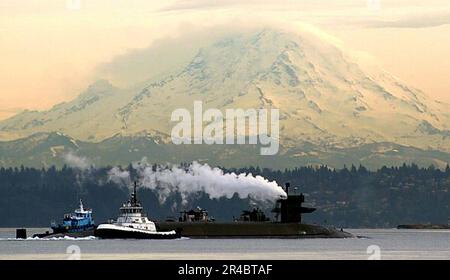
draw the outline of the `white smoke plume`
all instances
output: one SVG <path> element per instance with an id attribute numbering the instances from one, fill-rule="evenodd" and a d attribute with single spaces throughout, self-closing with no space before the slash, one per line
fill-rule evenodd
<path id="1" fill-rule="evenodd" d="M 182 199 L 182 203 L 186 204 L 190 196 L 203 192 L 209 195 L 210 198 L 215 199 L 224 197 L 231 198 L 236 194 L 243 199 L 250 198 L 251 200 L 263 202 L 274 201 L 282 197 L 286 197 L 285 191 L 275 181 L 271 182 L 261 176 L 254 176 L 251 174 L 246 174 L 224 173 L 220 168 L 213 168 L 206 164 L 201 164 L 197 162 L 193 162 L 189 167 L 183 168 L 178 166 L 166 167 L 153 167 L 144 161 L 133 165 L 137 173 L 140 185 L 153 190 L 158 194 L 160 203 L 164 203 L 169 196 L 176 193 L 180 194 Z M 112 168 L 109 173 L 110 180 L 116 182 L 131 182 L 130 174 L 117 168 Z"/>
<path id="2" fill-rule="evenodd" d="M 90 178 L 92 174 L 90 173 L 94 170 L 94 166 L 88 158 L 83 156 L 79 156 L 72 151 L 69 151 L 69 152 L 62 155 L 62 157 L 66 165 L 72 168 L 75 172 L 76 182 L 78 186 L 82 187 L 83 183 Z"/>
<path id="3" fill-rule="evenodd" d="M 73 153 L 73 152 L 69 152 L 63 155 L 64 162 L 69 166 L 80 170 L 85 170 L 90 168 L 91 166 L 90 161 L 85 157 L 79 156 Z"/>
<path id="4" fill-rule="evenodd" d="M 118 167 L 113 167 L 112 169 L 108 171 L 108 180 L 120 185 L 130 185 L 131 183 L 130 173 L 129 171 L 123 170 Z"/>

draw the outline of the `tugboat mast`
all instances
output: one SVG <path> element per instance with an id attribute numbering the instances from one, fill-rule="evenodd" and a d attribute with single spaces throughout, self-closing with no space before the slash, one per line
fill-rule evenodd
<path id="1" fill-rule="evenodd" d="M 132 206 L 136 206 L 137 204 L 137 181 L 134 181 L 134 188 L 132 198 L 132 202 L 131 200 Z"/>
<path id="2" fill-rule="evenodd" d="M 79 208 L 82 213 L 83 211 L 84 213 L 84 207 L 83 206 L 82 199 L 80 199 L 79 203 L 80 201 Z"/>

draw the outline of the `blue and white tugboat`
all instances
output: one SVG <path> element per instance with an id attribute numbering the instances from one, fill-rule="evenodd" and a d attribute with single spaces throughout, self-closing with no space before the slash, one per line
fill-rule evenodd
<path id="1" fill-rule="evenodd" d="M 61 224 L 57 224 L 53 221 L 51 224 L 52 233 L 48 232 L 41 234 L 36 234 L 32 237 L 46 238 L 57 237 L 62 237 L 66 236 L 71 237 L 86 237 L 94 235 L 95 225 L 92 214 L 92 209 L 88 209 L 84 208 L 82 200 L 80 200 L 79 208 L 75 210 L 73 214 L 65 214 L 63 220 Z"/>
<path id="2" fill-rule="evenodd" d="M 156 230 L 155 222 L 150 221 L 144 213 L 143 208 L 137 199 L 136 182 L 135 182 L 133 191 L 128 202 L 124 203 L 120 209 L 120 214 L 116 221 L 108 224 L 100 224 L 95 231 L 95 236 L 104 239 L 172 239 L 179 238 L 180 234 L 174 230 L 161 232 Z"/>

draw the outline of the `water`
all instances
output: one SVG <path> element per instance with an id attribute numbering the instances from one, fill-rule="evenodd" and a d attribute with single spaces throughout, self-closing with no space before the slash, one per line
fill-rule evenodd
<path id="1" fill-rule="evenodd" d="M 441 259 L 450 260 L 450 230 L 408 230 L 386 229 L 351 229 L 347 231 L 359 236 L 364 236 L 368 238 L 336 239 L 189 239 L 185 238 L 176 240 L 100 240 L 96 238 L 44 240 L 15 240 L 15 229 L 8 229 L 2 228 L 0 232 L 0 259 L 146 259 L 197 259 L 201 260 L 242 259 L 354 259 L 364 260 L 370 258 L 393 259 Z M 28 229 L 28 235 L 37 232 L 43 232 L 48 229 Z"/>

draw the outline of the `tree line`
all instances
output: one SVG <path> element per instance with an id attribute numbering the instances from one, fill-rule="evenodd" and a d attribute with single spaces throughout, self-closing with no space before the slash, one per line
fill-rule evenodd
<path id="1" fill-rule="evenodd" d="M 291 191 L 304 193 L 306 200 L 305 205 L 318 208 L 316 212 L 304 216 L 304 222 L 340 227 L 394 227 L 399 224 L 422 223 L 447 224 L 450 219 L 450 166 L 440 169 L 433 166 L 427 168 L 406 164 L 396 167 L 383 167 L 374 171 L 369 170 L 363 166 L 354 166 L 335 169 L 324 166 L 315 167 L 307 166 L 282 170 L 263 169 L 256 167 L 250 167 L 235 169 L 224 169 L 225 172 L 250 173 L 274 180 L 282 186 L 286 181 L 291 183 Z M 35 226 L 48 226 L 52 220 L 59 221 L 63 216 L 77 208 L 79 199 L 83 199 L 85 205 L 93 208 L 96 221 L 101 222 L 117 217 L 119 206 L 128 199 L 129 188 L 108 180 L 109 167 L 91 169 L 84 171 L 66 166 L 59 169 L 55 167 L 38 169 L 21 166 L 14 168 L 0 168 L 0 227 Z M 163 204 L 159 203 L 158 194 L 142 187 L 137 194 L 151 219 L 163 220 L 169 217 L 178 217 L 178 212 L 199 206 L 208 210 L 211 216 L 220 221 L 230 221 L 244 210 L 255 207 L 250 199 L 240 199 L 237 195 L 230 199 L 210 199 L 207 195 L 200 193 L 191 198 L 187 204 L 181 203 L 181 196 L 176 194 L 168 198 Z M 269 216 L 272 205 L 266 203 L 259 205 Z M 133 173 L 133 169 L 129 165 L 128 169 Z"/>

